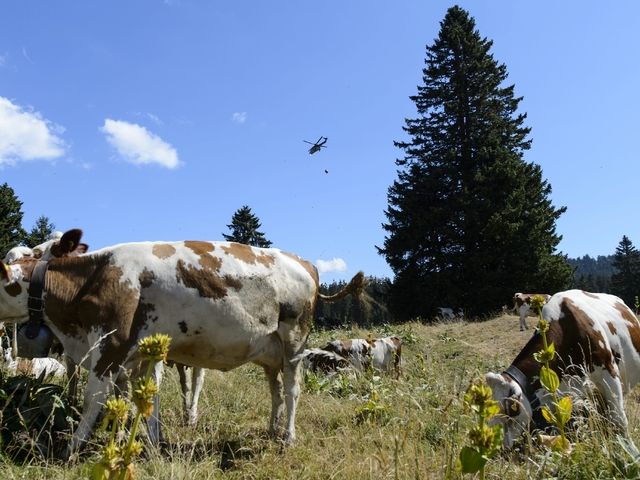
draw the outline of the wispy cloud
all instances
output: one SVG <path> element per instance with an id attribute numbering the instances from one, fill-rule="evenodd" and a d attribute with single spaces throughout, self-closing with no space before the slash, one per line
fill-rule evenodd
<path id="1" fill-rule="evenodd" d="M 331 272 L 338 272 L 338 273 L 346 271 L 347 267 L 346 263 L 340 258 L 334 258 L 331 260 L 316 260 L 316 266 L 318 269 L 320 275 Z"/>
<path id="2" fill-rule="evenodd" d="M 148 117 L 152 120 L 158 125 L 160 126 L 163 125 L 163 122 L 155 115 L 151 113 L 147 113 Z"/>
<path id="3" fill-rule="evenodd" d="M 247 116 L 246 112 L 237 112 L 232 115 L 232 120 L 236 123 L 241 124 L 245 122 Z"/>
<path id="4" fill-rule="evenodd" d="M 24 47 L 23 46 L 22 52 L 25 58 L 31 63 L 33 63 L 32 61 L 27 54 L 26 48 Z"/>
<path id="5" fill-rule="evenodd" d="M 24 161 L 40 159 L 53 160 L 64 155 L 68 148 L 67 144 L 57 136 L 64 132 L 64 128 L 43 118 L 41 114 L 30 109 L 26 110 L 5 98 L 0 97 L 0 166 L 4 164 L 14 165 L 19 161 Z"/>
<path id="6" fill-rule="evenodd" d="M 158 164 L 170 169 L 176 168 L 182 164 L 178 157 L 176 149 L 156 135 L 150 132 L 145 128 L 139 125 L 110 119 L 106 119 L 104 126 L 99 128 L 106 136 L 107 141 L 112 145 L 123 159 L 129 162 L 137 165 L 152 164 Z"/>
<path id="7" fill-rule="evenodd" d="M 5 55 L 0 55 L 0 67 L 4 66 L 6 62 L 7 57 L 6 53 Z"/>

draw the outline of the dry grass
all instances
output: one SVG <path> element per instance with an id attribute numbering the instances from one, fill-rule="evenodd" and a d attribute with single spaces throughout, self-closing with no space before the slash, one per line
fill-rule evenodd
<path id="1" fill-rule="evenodd" d="M 165 434 L 170 444 L 168 452 L 159 452 L 150 448 L 137 464 L 137 479 L 283 478 L 310 479 L 352 478 L 435 479 L 463 478 L 455 471 L 459 449 L 467 443 L 466 435 L 472 418 L 462 411 L 461 396 L 474 376 L 505 369 L 527 340 L 533 331 L 519 332 L 518 317 L 506 315 L 480 323 L 422 325 L 413 323 L 373 331 L 373 336 L 400 335 L 403 339 L 403 375 L 398 381 L 386 375 L 378 379 L 366 374 L 328 381 L 322 377 L 307 376 L 298 410 L 297 420 L 298 444 L 286 449 L 266 437 L 270 405 L 267 383 L 260 368 L 248 365 L 228 373 L 208 372 L 200 404 L 200 419 L 196 429 L 183 425 L 178 381 L 176 371 L 168 370 L 161 388 L 161 411 Z M 576 444 L 572 458 L 561 460 L 551 458 L 536 442 L 526 439 L 518 451 L 494 459 L 488 464 L 487 479 L 564 478 L 612 478 L 617 476 L 612 465 L 616 458 L 626 459 L 614 434 L 608 431 L 607 422 L 595 414 L 588 414 L 585 420 L 578 422 L 573 440 Z M 51 461 L 18 466 L 0 458 L 0 479 L 63 478 L 68 479 L 87 478 L 98 449 L 94 443 L 78 465 L 70 466 Z M 367 337 L 369 330 L 313 332 L 308 346 L 321 346 L 334 338 Z M 634 441 L 638 443 L 640 420 L 637 392 L 632 392 L 625 401 Z M 380 415 L 362 421 L 356 409 L 367 410 L 372 390 L 376 390 Z"/>

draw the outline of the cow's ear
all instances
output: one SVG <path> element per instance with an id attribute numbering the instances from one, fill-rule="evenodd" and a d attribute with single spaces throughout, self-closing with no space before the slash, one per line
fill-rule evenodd
<path id="1" fill-rule="evenodd" d="M 64 255 L 72 252 L 77 249 L 80 244 L 80 240 L 82 236 L 82 230 L 78 229 L 73 229 L 64 233 L 58 242 L 55 243 L 51 248 L 51 252 L 54 257 L 60 257 Z"/>
<path id="2" fill-rule="evenodd" d="M 10 278 L 11 274 L 9 266 L 2 261 L 0 259 L 0 263 L 2 267 L 1 269 L 0 267 L 0 279 L 5 279 L 8 281 Z"/>
<path id="3" fill-rule="evenodd" d="M 508 416 L 512 417 L 516 417 L 520 414 L 522 409 L 521 398 L 520 394 L 515 394 L 505 399 L 505 406 L 506 410 L 505 412 Z"/>
<path id="4" fill-rule="evenodd" d="M 86 253 L 89 249 L 89 247 L 87 244 L 83 243 L 79 243 L 74 253 L 78 255 Z"/>

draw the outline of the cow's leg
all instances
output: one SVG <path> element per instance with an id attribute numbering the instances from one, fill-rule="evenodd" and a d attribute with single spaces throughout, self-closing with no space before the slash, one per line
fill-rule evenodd
<path id="1" fill-rule="evenodd" d="M 287 415 L 286 430 L 284 438 L 285 443 L 292 444 L 296 441 L 295 422 L 295 418 L 297 405 L 300 395 L 300 357 L 295 358 L 301 353 L 303 349 L 291 356 L 287 354 L 287 346 L 285 346 L 285 358 L 283 364 L 283 374 L 286 406 L 287 410 Z"/>
<path id="2" fill-rule="evenodd" d="M 269 425 L 269 436 L 272 438 L 278 438 L 282 425 L 284 413 L 284 404 L 285 402 L 284 387 L 282 379 L 281 370 L 279 367 L 269 367 L 265 366 L 264 369 L 268 380 L 272 401 L 272 410 Z"/>
<path id="3" fill-rule="evenodd" d="M 175 363 L 175 366 L 178 372 L 180 381 L 181 389 L 183 397 L 183 417 L 185 422 L 189 422 L 190 417 L 190 413 L 192 405 L 192 379 L 190 375 L 188 375 L 187 366 L 179 363 Z"/>
<path id="4" fill-rule="evenodd" d="M 304 310 L 293 326 L 281 322 L 282 360 L 283 369 L 282 367 L 285 398 L 287 413 L 286 431 L 284 437 L 285 444 L 294 444 L 296 439 L 295 424 L 295 420 L 297 405 L 300 395 L 300 365 L 308 334 L 311 328 L 312 311 Z"/>
<path id="5" fill-rule="evenodd" d="M 594 382 L 603 396 L 609 411 L 610 418 L 617 426 L 623 434 L 629 438 L 628 424 L 628 420 L 625 413 L 623 405 L 623 389 L 619 377 L 619 372 L 617 377 L 613 377 L 608 371 L 605 371 L 600 379 Z"/>
<path id="6" fill-rule="evenodd" d="M 155 445 L 160 445 L 165 443 L 161 429 L 159 409 L 159 395 L 155 395 L 153 398 L 153 412 L 147 422 L 148 435 L 151 443 Z M 163 361 L 158 361 L 154 366 L 152 372 L 152 377 L 155 381 L 159 390 L 163 374 Z"/>
<path id="7" fill-rule="evenodd" d="M 85 392 L 82 417 L 78 426 L 75 430 L 70 443 L 62 454 L 63 460 L 67 460 L 73 455 L 79 452 L 87 443 L 91 435 L 94 424 L 111 390 L 113 384 L 109 377 L 99 377 L 91 368 Z"/>
<path id="8" fill-rule="evenodd" d="M 205 369 L 198 367 L 192 367 L 192 374 L 193 378 L 192 383 L 194 385 L 191 399 L 191 403 L 189 413 L 189 417 L 188 421 L 190 426 L 195 426 L 197 422 L 198 406 L 199 396 L 203 387 L 205 374 Z"/>
<path id="9" fill-rule="evenodd" d="M 528 329 L 528 326 L 526 322 L 526 315 L 521 314 L 520 317 L 520 331 L 523 331 L 524 329 Z"/>

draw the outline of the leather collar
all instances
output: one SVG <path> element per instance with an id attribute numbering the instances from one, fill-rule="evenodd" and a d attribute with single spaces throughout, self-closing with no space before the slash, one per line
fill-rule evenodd
<path id="1" fill-rule="evenodd" d="M 509 375 L 520 386 L 530 405 L 532 412 L 532 419 L 535 423 L 538 429 L 545 430 L 551 427 L 551 426 L 543 416 L 539 397 L 535 393 L 529 380 L 518 368 L 511 364 L 503 373 Z"/>
<path id="2" fill-rule="evenodd" d="M 48 261 L 39 260 L 33 270 L 28 289 L 29 296 L 27 306 L 28 308 L 29 320 L 25 326 L 25 336 L 30 340 L 35 339 L 38 335 L 40 328 L 44 323 L 43 316 L 44 301 L 43 296 L 45 275 L 49 264 Z"/>

